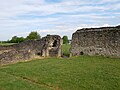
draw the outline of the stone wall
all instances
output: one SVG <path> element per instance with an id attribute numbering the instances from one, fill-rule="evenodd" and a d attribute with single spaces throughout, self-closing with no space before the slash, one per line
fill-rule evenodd
<path id="1" fill-rule="evenodd" d="M 0 46 L 0 63 L 1 65 L 6 64 L 18 62 L 29 60 L 38 57 L 36 58 L 47 57 L 60 57 L 61 55 L 61 43 L 62 45 L 61 37 L 57 35 L 46 35 L 48 36 L 41 38 L 43 39 L 37 40 L 30 40 L 23 42 L 22 43 L 8 46 Z"/>
<path id="2" fill-rule="evenodd" d="M 120 26 L 116 26 L 118 27 L 109 27 L 93 28 L 86 28 L 78 30 L 74 33 L 73 33 L 72 37 L 71 50 L 70 49 L 71 53 L 71 56 L 82 55 L 98 55 L 109 56 L 120 57 Z"/>

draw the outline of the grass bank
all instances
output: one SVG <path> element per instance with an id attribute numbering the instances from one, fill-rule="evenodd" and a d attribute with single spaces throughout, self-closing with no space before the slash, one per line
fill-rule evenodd
<path id="1" fill-rule="evenodd" d="M 29 62 L 13 64 L 14 65 L 9 65 L 0 67 L 0 90 L 120 90 L 120 59 L 108 58 L 103 57 L 99 56 L 89 57 L 91 56 L 82 56 L 78 57 L 74 57 L 66 59 L 55 58 L 51 58 L 40 60 L 34 60 Z"/>
<path id="2" fill-rule="evenodd" d="M 62 52 L 64 56 L 69 56 L 70 54 L 70 44 L 63 44 L 62 47 Z"/>
<path id="3" fill-rule="evenodd" d="M 0 45 L 5 46 L 16 44 L 17 43 L 0 43 Z"/>

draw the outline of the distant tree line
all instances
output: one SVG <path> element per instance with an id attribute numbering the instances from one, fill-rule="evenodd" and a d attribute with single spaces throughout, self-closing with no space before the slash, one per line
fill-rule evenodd
<path id="1" fill-rule="evenodd" d="M 37 40 L 41 38 L 40 34 L 37 32 L 32 32 L 25 38 L 23 37 L 13 36 L 12 39 L 7 41 L 7 43 L 18 43 L 22 42 L 26 40 Z"/>
<path id="2" fill-rule="evenodd" d="M 41 37 L 39 33 L 34 31 L 30 33 L 29 34 L 26 38 L 23 37 L 13 36 L 12 39 L 11 39 L 7 41 L 1 41 L 1 43 L 20 43 L 26 40 L 36 40 L 41 39 Z M 69 40 L 67 36 L 66 35 L 62 37 L 63 43 L 64 44 L 68 44 L 69 42 Z"/>

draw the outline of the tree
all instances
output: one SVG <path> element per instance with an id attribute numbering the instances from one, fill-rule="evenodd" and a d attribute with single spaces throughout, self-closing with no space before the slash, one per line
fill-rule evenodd
<path id="1" fill-rule="evenodd" d="M 17 36 L 13 36 L 11 40 L 9 41 L 12 43 L 17 43 L 17 39 L 18 37 Z"/>
<path id="2" fill-rule="evenodd" d="M 17 39 L 18 43 L 25 41 L 25 38 L 21 37 L 18 37 Z"/>
<path id="3" fill-rule="evenodd" d="M 62 40 L 63 38 L 63 44 L 68 44 L 69 42 L 68 37 L 67 36 L 63 36 Z"/>
<path id="4" fill-rule="evenodd" d="M 19 43 L 25 41 L 25 38 L 21 37 L 13 36 L 11 40 L 8 42 L 13 43 Z"/>
<path id="5" fill-rule="evenodd" d="M 37 40 L 41 38 L 40 34 L 36 32 L 32 32 L 25 38 L 28 40 Z"/>

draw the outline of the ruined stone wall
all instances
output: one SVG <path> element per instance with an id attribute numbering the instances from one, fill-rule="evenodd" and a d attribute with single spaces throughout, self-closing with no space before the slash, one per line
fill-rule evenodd
<path id="1" fill-rule="evenodd" d="M 116 26 L 118 27 L 110 27 L 94 28 L 87 28 L 78 30 L 74 33 L 72 37 L 71 50 L 71 56 L 82 55 L 98 55 L 109 56 L 120 57 L 120 26 Z"/>
<path id="2" fill-rule="evenodd" d="M 38 57 L 36 58 L 47 57 L 60 57 L 61 55 L 61 37 L 57 35 L 48 35 L 48 36 L 41 38 L 43 39 L 37 40 L 30 40 L 23 42 L 22 43 L 8 46 L 0 46 L 0 63 L 1 65 L 6 64 L 18 62 L 32 59 Z"/>

